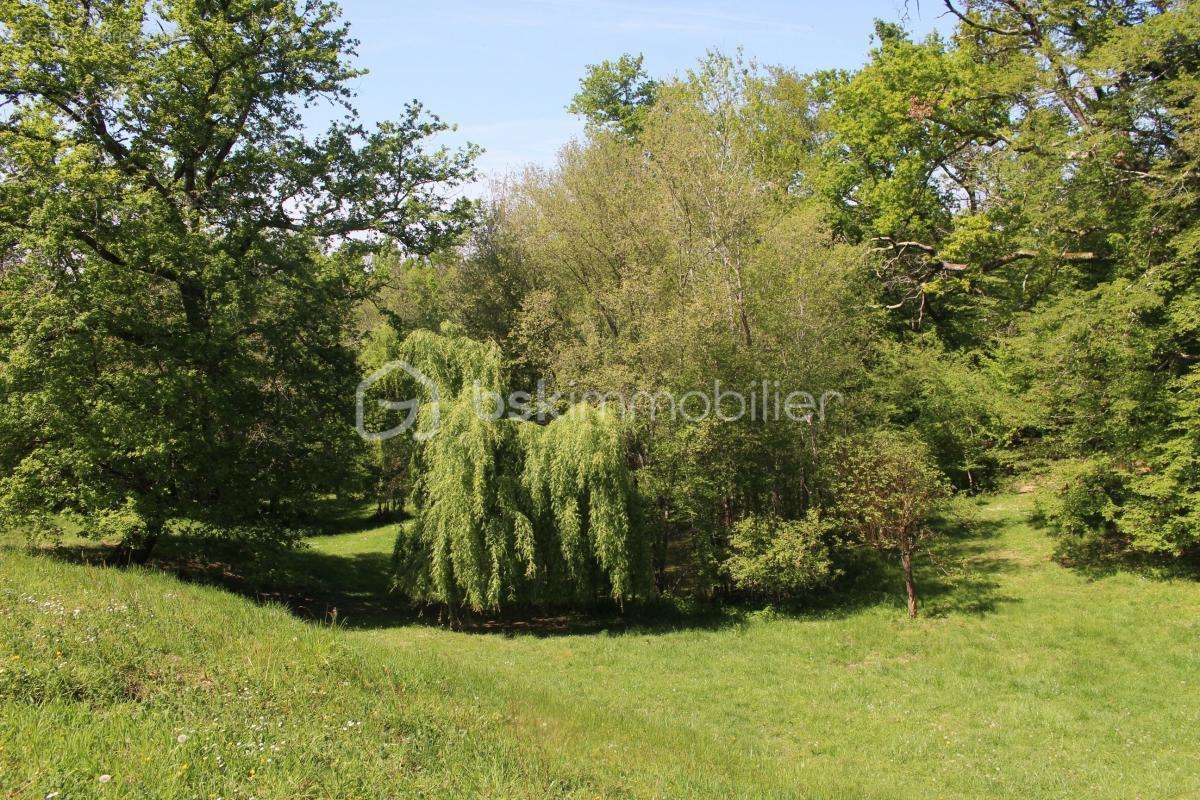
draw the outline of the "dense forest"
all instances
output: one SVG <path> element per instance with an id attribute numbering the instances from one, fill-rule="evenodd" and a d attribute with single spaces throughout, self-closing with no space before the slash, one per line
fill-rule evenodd
<path id="1" fill-rule="evenodd" d="M 562 149 L 556 165 L 499 181 L 480 202 L 464 196 L 479 150 L 436 145 L 447 125 L 414 102 L 395 121 L 366 127 L 353 110 L 354 42 L 332 2 L 263 0 L 0 0 L 0 523 L 48 537 L 65 528 L 120 543 L 129 561 L 146 561 L 162 538 L 201 532 L 260 547 L 293 541 L 336 501 L 369 505 L 399 520 L 393 575 L 398 598 L 459 613 L 635 602 L 647 599 L 801 601 L 834 591 L 871 550 L 902 564 L 910 614 L 920 606 L 913 570 L 945 497 L 1032 478 L 1052 485 L 1041 510 L 1062 562 L 1194 566 L 1200 543 L 1200 9 L 1188 0 L 947 0 L 954 32 L 916 40 L 897 24 L 878 22 L 862 69 L 805 74 L 714 51 L 681 76 L 651 76 L 630 53 L 587 68 L 569 110 L 587 120 L 586 135 Z M 386 438 L 355 433 L 356 385 L 374 373 L 359 428 L 388 431 L 406 416 L 388 400 L 417 399 L 414 428 Z M 759 403 L 802 392 L 798 413 L 726 413 L 723 391 Z M 320 101 L 344 108 L 344 117 L 316 135 L 302 125 L 304 107 Z M 715 390 L 702 415 L 673 402 Z M 507 396 L 522 413 L 480 413 L 483 406 Z"/>

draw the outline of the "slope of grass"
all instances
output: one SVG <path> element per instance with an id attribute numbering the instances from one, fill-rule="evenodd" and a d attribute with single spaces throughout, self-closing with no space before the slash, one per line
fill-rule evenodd
<path id="1" fill-rule="evenodd" d="M 392 535 L 387 528 L 318 538 L 283 571 L 293 583 L 309 572 L 318 606 L 341 605 L 348 627 L 308 623 L 222 590 L 188 585 L 160 574 L 76 565 L 5 551 L 0 577 L 0 797 L 277 797 L 493 797 L 1180 798 L 1200 796 L 1200 586 L 1186 581 L 1156 581 L 1125 573 L 1092 580 L 1052 564 L 1045 536 L 1025 523 L 1030 497 L 1003 495 L 959 507 L 969 520 L 920 572 L 926 615 L 914 623 L 904 619 L 899 593 L 859 592 L 838 606 L 798 616 L 728 613 L 688 625 L 629 626 L 555 635 L 462 633 L 406 622 L 380 597 Z"/>
<path id="2" fill-rule="evenodd" d="M 389 650 L 348 640 L 338 629 L 307 625 L 278 608 L 264 608 L 217 589 L 187 586 L 159 574 L 75 566 L 5 553 L 0 588 L 0 796 L 42 798 L 56 791 L 58 797 L 267 798 L 327 797 L 424 796 L 544 796 L 555 776 L 536 774 L 499 715 L 467 701 L 491 686 L 436 656 L 395 658 Z"/>

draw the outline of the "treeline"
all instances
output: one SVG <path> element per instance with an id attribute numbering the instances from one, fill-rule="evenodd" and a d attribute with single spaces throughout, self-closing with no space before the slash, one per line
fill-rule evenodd
<path id="1" fill-rule="evenodd" d="M 471 337 L 498 345 L 512 387 L 582 387 L 622 398 L 667 388 L 675 397 L 714 381 L 749 392 L 763 377 L 817 394 L 833 388 L 845 398 L 831 414 L 807 424 L 636 419 L 627 429 L 638 511 L 647 527 L 657 587 L 666 591 L 795 593 L 827 584 L 865 537 L 847 522 L 864 481 L 841 480 L 845 444 L 886 430 L 902 434 L 906 448 L 868 447 L 918 469 L 926 454 L 960 491 L 979 491 L 1016 472 L 1045 475 L 1052 486 L 1043 509 L 1060 540 L 1060 556 L 1071 560 L 1134 556 L 1165 560 L 1194 556 L 1200 536 L 1200 425 L 1197 386 L 1196 76 L 1200 23 L 1191 3 L 989 3 L 949 8 L 959 21 L 952 36 L 915 41 L 896 25 L 878 23 L 868 64 L 859 71 L 803 75 L 713 53 L 681 78 L 653 79 L 633 55 L 590 68 L 570 109 L 589 120 L 586 138 L 564 149 L 555 169 L 531 171 L 497 188 L 460 259 L 409 268 L 393 303 L 400 332 L 452 319 Z M 876 478 L 873 488 L 884 495 L 899 492 Z"/>
<path id="2" fill-rule="evenodd" d="M 82 8 L 6 0 L 1 92 L 9 103 L 0 137 L 0 507 L 10 523 L 51 529 L 69 517 L 88 531 L 125 538 L 132 556 L 146 556 L 161 533 L 194 525 L 251 539 L 301 527 L 328 495 L 359 496 L 408 516 L 396 546 L 397 588 L 414 600 L 482 610 L 655 595 L 793 597 L 822 590 L 855 566 L 863 546 L 891 551 L 904 568 L 915 614 L 911 561 L 929 532 L 928 515 L 950 486 L 972 493 L 1025 470 L 1051 476 L 1046 510 L 1065 558 L 1191 558 L 1200 545 L 1200 228 L 1198 220 L 1200 15 L 1192 2 L 986 0 L 949 8 L 955 32 L 915 41 L 898 26 L 880 22 L 864 68 L 806 75 L 713 53 L 681 77 L 651 78 L 633 55 L 590 67 L 570 108 L 588 120 L 586 136 L 562 150 L 557 166 L 509 179 L 477 206 L 449 199 L 475 154 L 422 147 L 443 126 L 412 105 L 400 122 L 365 131 L 351 116 L 317 139 L 300 135 L 298 104 L 320 96 L 348 100 L 350 41 L 331 4 L 176 0 L 162 7 L 171 24 L 155 29 L 143 3 L 112 0 Z M 620 414 L 580 397 L 683 396 L 715 385 L 750 396 L 766 383 L 835 401 L 793 418 Z M 380 431 L 398 420 L 373 400 L 420 398 L 416 430 L 369 445 L 353 434 L 354 387 L 359 377 L 400 359 L 428 379 L 396 371 L 372 388 L 367 422 Z M 557 400 L 524 420 L 477 413 L 485 397 L 541 388 Z"/>

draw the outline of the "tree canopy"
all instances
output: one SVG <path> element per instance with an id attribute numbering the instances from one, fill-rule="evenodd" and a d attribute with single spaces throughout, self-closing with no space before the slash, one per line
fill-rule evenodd
<path id="1" fill-rule="evenodd" d="M 262 525 L 302 512 L 313 498 L 336 487 L 355 441 L 348 435 L 346 397 L 353 387 L 355 363 L 346 323 L 375 280 L 361 256 L 387 244 L 426 254 L 454 240 L 470 217 L 470 204 L 446 192 L 470 175 L 473 148 L 454 153 L 424 145 L 446 126 L 411 103 L 399 120 L 367 129 L 356 120 L 351 103 L 354 43 L 330 1 L 101 0 L 90 3 L 7 0 L 0 4 L 0 249 L 0 429 L 0 507 L 8 518 L 29 521 L 71 511 L 85 520 L 120 519 L 142 558 L 170 520 Z M 301 132 L 301 110 L 318 102 L 343 107 L 346 115 L 318 137 Z"/>
<path id="2" fill-rule="evenodd" d="M 822 590 L 862 569 L 863 546 L 896 548 L 907 571 L 947 480 L 960 492 L 984 491 L 1017 474 L 1040 473 L 1053 486 L 1044 508 L 1065 558 L 1118 557 L 1177 563 L 1200 552 L 1200 78 L 1200 15 L 1193 0 L 942 0 L 954 29 L 917 39 L 898 24 L 879 22 L 861 68 L 803 73 L 713 51 L 680 75 L 654 77 L 629 53 L 588 67 L 569 109 L 588 123 L 552 164 L 502 182 L 480 203 L 462 197 L 478 149 L 435 146 L 446 125 L 412 101 L 395 121 L 365 127 L 353 113 L 354 43 L 333 2 L 257 0 L 0 0 L 0 517 L 30 527 L 76 522 L 87 532 L 124 538 L 132 556 L 145 557 L 162 531 L 191 524 L 268 536 L 309 519 L 321 499 L 366 500 L 397 521 L 396 587 L 413 601 L 479 611 L 667 595 L 788 597 Z M 487 414 L 495 399 L 515 391 L 543 403 L 525 415 Z M 343 115 L 318 135 L 301 124 L 314 104 Z M 355 424 L 402 435 L 355 437 Z"/>

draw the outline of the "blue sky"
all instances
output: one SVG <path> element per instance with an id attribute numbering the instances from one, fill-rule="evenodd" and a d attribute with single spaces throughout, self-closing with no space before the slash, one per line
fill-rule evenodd
<path id="1" fill-rule="evenodd" d="M 501 175 L 527 163 L 552 164 L 556 151 L 583 127 L 566 109 L 586 65 L 627 52 L 644 52 L 648 71 L 657 78 L 691 67 L 711 47 L 731 52 L 742 46 L 746 55 L 764 64 L 781 64 L 805 71 L 862 64 L 875 18 L 906 21 L 917 34 L 948 25 L 936 0 L 874 0 L 699 2 L 672 0 L 535 0 L 431 2 L 408 0 L 342 0 L 341 4 L 359 45 L 359 65 L 371 72 L 356 81 L 357 105 L 368 122 L 396 117 L 405 102 L 414 98 L 460 129 L 448 142 L 471 140 L 487 150 L 479 165 L 486 175 Z"/>

